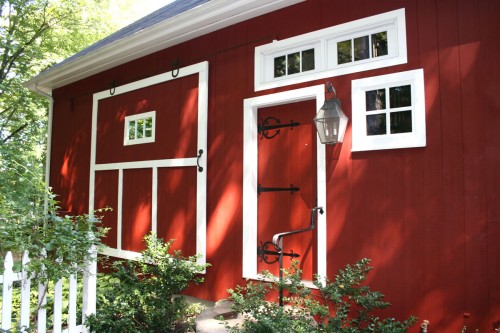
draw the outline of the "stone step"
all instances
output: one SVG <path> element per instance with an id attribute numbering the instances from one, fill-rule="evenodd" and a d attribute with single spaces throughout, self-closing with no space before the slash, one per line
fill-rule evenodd
<path id="1" fill-rule="evenodd" d="M 243 321 L 243 316 L 231 309 L 233 303 L 227 300 L 220 300 L 211 307 L 206 307 L 200 314 L 195 321 L 196 325 L 196 333 L 226 333 L 229 331 L 225 327 L 224 320 L 231 328 L 238 324 L 240 327 Z"/>

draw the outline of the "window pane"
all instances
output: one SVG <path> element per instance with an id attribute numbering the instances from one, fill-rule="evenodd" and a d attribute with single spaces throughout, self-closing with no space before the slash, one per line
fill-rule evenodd
<path id="1" fill-rule="evenodd" d="M 302 71 L 305 71 L 314 70 L 315 68 L 314 49 L 312 49 L 308 50 L 302 51 Z"/>
<path id="2" fill-rule="evenodd" d="M 394 87 L 390 88 L 390 107 L 393 108 L 412 106 L 411 99 L 411 85 L 408 85 L 404 86 Z"/>
<path id="3" fill-rule="evenodd" d="M 362 36 L 364 37 L 355 38 L 354 41 L 354 58 L 356 61 L 359 60 L 367 59 L 370 57 L 369 52 L 368 43 L 369 45 L 369 36 Z"/>
<path id="4" fill-rule="evenodd" d="M 135 128 L 136 126 L 135 121 L 129 121 L 128 124 L 128 138 L 131 140 L 135 139 Z"/>
<path id="5" fill-rule="evenodd" d="M 386 134 L 386 115 L 384 112 L 383 114 L 369 115 L 366 117 L 367 127 L 367 134 L 368 136 L 373 135 L 381 135 Z"/>
<path id="6" fill-rule="evenodd" d="M 151 138 L 152 136 L 152 125 L 153 127 L 152 117 L 147 117 L 145 121 L 145 137 L 147 138 Z"/>
<path id="7" fill-rule="evenodd" d="M 280 77 L 286 75 L 286 58 L 285 56 L 282 56 L 274 58 L 274 76 L 275 78 Z"/>
<path id="8" fill-rule="evenodd" d="M 385 89 L 377 89 L 379 90 L 366 91 L 366 111 L 381 110 L 386 109 L 386 96 Z"/>
<path id="9" fill-rule="evenodd" d="M 373 57 L 376 57 L 388 55 L 387 38 L 387 32 L 379 32 L 381 33 L 372 34 L 371 39 L 372 37 L 372 53 Z"/>
<path id="10" fill-rule="evenodd" d="M 137 120 L 137 138 L 143 138 L 144 134 L 144 119 L 141 119 Z"/>
<path id="11" fill-rule="evenodd" d="M 352 61 L 352 49 L 351 40 L 348 40 L 337 43 L 338 63 L 339 64 L 341 64 L 348 63 Z"/>
<path id="12" fill-rule="evenodd" d="M 300 72 L 300 52 L 296 52 L 288 55 L 288 70 L 287 74 L 289 75 L 291 74 L 295 74 Z"/>
<path id="13" fill-rule="evenodd" d="M 390 114 L 390 128 L 391 134 L 398 133 L 405 133 L 412 132 L 412 112 L 410 111 L 403 111 L 399 112 L 394 112 Z"/>

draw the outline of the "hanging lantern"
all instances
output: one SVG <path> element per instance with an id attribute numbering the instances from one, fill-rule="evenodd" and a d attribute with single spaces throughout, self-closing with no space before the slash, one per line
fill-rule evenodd
<path id="1" fill-rule="evenodd" d="M 340 100 L 336 98 L 336 92 L 331 82 L 327 82 L 325 85 L 326 90 L 325 97 L 325 102 L 316 115 L 314 120 L 320 140 L 324 144 L 335 144 L 343 141 L 344 136 L 347 126 L 348 118 L 342 110 Z"/>

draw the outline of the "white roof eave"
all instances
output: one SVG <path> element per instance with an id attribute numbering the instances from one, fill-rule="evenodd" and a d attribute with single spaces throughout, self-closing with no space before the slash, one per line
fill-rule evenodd
<path id="1" fill-rule="evenodd" d="M 31 90 L 44 94 L 51 94 L 52 90 L 72 83 L 128 62 L 209 33 L 234 24 L 301 2 L 306 0 L 214 0 L 192 9 L 124 38 L 91 52 L 76 58 L 66 63 L 47 70 L 27 81 L 24 85 Z"/>

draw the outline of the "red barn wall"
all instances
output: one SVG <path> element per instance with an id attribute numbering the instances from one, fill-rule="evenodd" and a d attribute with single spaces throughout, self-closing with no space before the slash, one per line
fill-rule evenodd
<path id="1" fill-rule="evenodd" d="M 422 68 L 425 76 L 427 147 L 351 153 L 351 135 L 349 126 L 343 144 L 327 150 L 328 270 L 330 277 L 342 266 L 368 256 L 376 268 L 369 276 L 370 285 L 386 294 L 392 304 L 389 313 L 401 319 L 411 314 L 430 321 L 432 332 L 458 332 L 464 323 L 463 314 L 470 313 L 467 328 L 488 332 L 500 323 L 500 140 L 497 132 L 500 128 L 499 46 L 498 42 L 500 3 L 495 0 L 457 0 L 369 1 L 309 0 L 303 3 L 223 29 L 55 90 L 50 181 L 65 210 L 83 213 L 88 209 L 92 94 L 109 88 L 109 83 L 114 80 L 121 85 L 171 70 L 172 60 L 179 58 L 181 67 L 207 60 L 209 65 L 207 236 L 207 261 L 213 265 L 207 271 L 205 285 L 189 290 L 196 296 L 213 300 L 227 297 L 226 289 L 242 282 L 242 252 L 243 114 L 243 99 L 274 92 L 324 83 L 323 80 L 254 93 L 254 48 L 260 45 L 399 8 L 406 8 L 408 64 L 331 78 L 347 116 L 351 118 L 351 80 L 359 78 Z M 116 183 L 116 173 L 98 175 L 97 179 L 111 185 Z"/>

